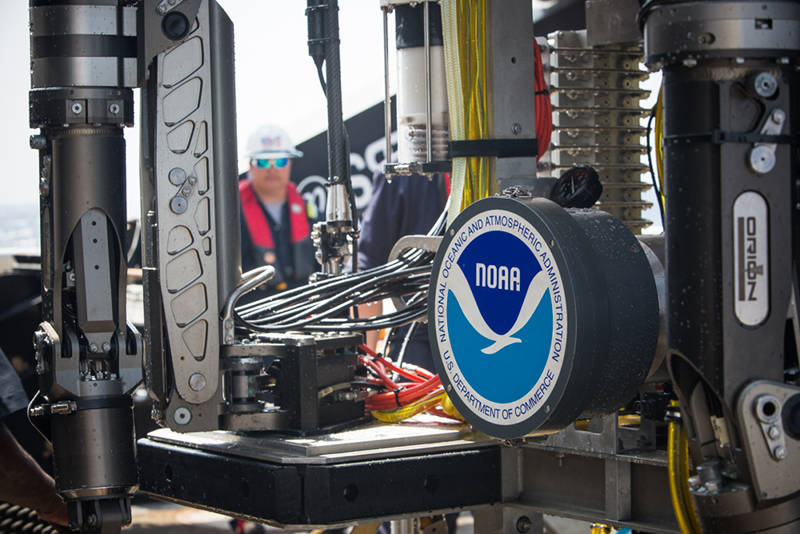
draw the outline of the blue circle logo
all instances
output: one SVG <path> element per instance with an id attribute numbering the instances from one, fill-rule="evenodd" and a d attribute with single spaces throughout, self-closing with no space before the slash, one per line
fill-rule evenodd
<path id="1" fill-rule="evenodd" d="M 528 221 L 512 212 L 501 210 L 491 210 L 476 215 L 461 227 L 450 242 L 436 277 L 435 326 L 440 358 L 453 389 L 467 406 L 482 418 L 497 424 L 510 425 L 527 419 L 543 407 L 558 377 L 565 343 L 567 322 L 561 278 L 549 247 Z"/>

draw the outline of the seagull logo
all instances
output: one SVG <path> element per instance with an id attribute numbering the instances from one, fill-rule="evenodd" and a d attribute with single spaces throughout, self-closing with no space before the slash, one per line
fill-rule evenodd
<path id="1" fill-rule="evenodd" d="M 540 270 L 530 281 L 517 317 L 510 329 L 502 334 L 498 334 L 488 325 L 479 308 L 469 284 L 461 268 L 456 265 L 453 269 L 451 274 L 453 278 L 450 288 L 463 313 L 476 332 L 493 343 L 481 349 L 482 353 L 491 355 L 496 353 L 509 345 L 523 342 L 519 337 L 512 337 L 527 324 L 533 315 L 548 288 L 546 274 Z"/>

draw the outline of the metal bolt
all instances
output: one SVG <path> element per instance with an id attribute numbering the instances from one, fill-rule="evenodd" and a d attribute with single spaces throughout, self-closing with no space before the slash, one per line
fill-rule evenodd
<path id="1" fill-rule="evenodd" d="M 67 274 L 67 278 L 69 282 L 75 282 L 76 280 L 76 275 L 74 272 L 70 272 Z"/>
<path id="2" fill-rule="evenodd" d="M 39 188 L 41 197 L 45 197 L 49 196 L 50 189 L 49 186 L 49 182 L 47 178 L 45 177 L 41 177 L 40 179 Z"/>
<path id="3" fill-rule="evenodd" d="M 512 126 L 512 132 L 514 135 L 518 135 L 522 132 L 522 128 L 521 124 L 517 123 L 514 123 Z"/>
<path id="4" fill-rule="evenodd" d="M 87 518 L 87 524 L 90 526 L 95 526 L 97 523 L 97 516 L 94 514 L 90 514 Z"/>
<path id="5" fill-rule="evenodd" d="M 771 115 L 771 119 L 776 125 L 781 125 L 785 122 L 786 116 L 785 112 L 781 109 L 774 109 Z"/>
<path id="6" fill-rule="evenodd" d="M 765 72 L 761 72 L 754 78 L 754 88 L 757 94 L 762 97 L 767 98 L 774 96 L 778 88 L 778 83 L 776 78 L 771 73 Z"/>
<path id="7" fill-rule="evenodd" d="M 233 336 L 226 336 L 225 341 L 227 344 L 231 344 L 235 341 L 234 340 Z"/>
<path id="8" fill-rule="evenodd" d="M 203 374 L 199 373 L 195 373 L 190 376 L 189 381 L 189 385 L 192 390 L 197 391 L 201 391 L 206 388 L 207 383 L 206 378 Z"/>
<path id="9" fill-rule="evenodd" d="M 169 181 L 174 185 L 182 185 L 186 179 L 186 173 L 182 168 L 178 167 L 174 167 L 169 171 L 168 176 Z"/>
<path id="10" fill-rule="evenodd" d="M 516 525 L 516 529 L 518 533 L 524 534 L 530 531 L 532 524 L 531 520 L 526 516 L 522 516 L 517 519 Z"/>
<path id="11" fill-rule="evenodd" d="M 167 7 L 163 4 L 159 4 L 156 8 L 157 12 L 162 15 L 166 13 L 167 9 Z"/>
<path id="12" fill-rule="evenodd" d="M 693 476 L 689 477 L 688 482 L 689 485 L 692 490 L 695 490 L 701 487 L 701 482 L 699 476 L 694 475 L 696 476 Z"/>
<path id="13" fill-rule="evenodd" d="M 770 172 L 774 167 L 776 163 L 776 159 L 773 150 L 766 146 L 763 145 L 757 146 L 750 150 L 749 157 L 750 166 L 753 171 L 759 174 L 765 174 Z"/>
<path id="14" fill-rule="evenodd" d="M 789 58 L 787 57 L 781 57 L 776 61 L 780 64 L 789 64 Z"/>
<path id="15" fill-rule="evenodd" d="M 777 426 L 773 425 L 771 426 L 770 426 L 767 433 L 769 438 L 774 440 L 779 438 L 781 434 L 780 430 Z"/>
<path id="16" fill-rule="evenodd" d="M 717 492 L 719 489 L 719 485 L 717 481 L 707 481 L 704 485 L 705 490 L 711 493 Z"/>
<path id="17" fill-rule="evenodd" d="M 736 64 L 744 64 L 745 60 L 743 57 L 736 57 L 734 61 L 735 61 Z"/>
<path id="18" fill-rule="evenodd" d="M 683 60 L 682 64 L 686 67 L 691 68 L 696 66 L 698 62 L 695 58 L 687 58 Z"/>
<path id="19" fill-rule="evenodd" d="M 102 348 L 104 352 L 108 352 L 111 350 L 111 346 L 109 342 L 105 342 L 102 344 Z"/>
<path id="20" fill-rule="evenodd" d="M 83 105 L 79 102 L 74 102 L 71 107 L 71 109 L 72 113 L 76 115 L 81 114 L 83 110 Z"/>
<path id="21" fill-rule="evenodd" d="M 46 148 L 46 137 L 42 135 L 31 135 L 29 142 L 31 148 L 37 150 L 41 150 Z"/>
<path id="22" fill-rule="evenodd" d="M 117 103 L 113 103 L 111 104 L 110 104 L 108 109 L 111 114 L 114 115 L 118 114 L 120 111 L 120 107 Z"/>
<path id="23" fill-rule="evenodd" d="M 698 43 L 703 44 L 711 44 L 715 41 L 715 37 L 712 33 L 708 32 L 701 34 L 698 38 Z"/>
<path id="24" fill-rule="evenodd" d="M 188 424 L 191 420 L 192 416 L 191 412 L 188 408 L 184 407 L 180 407 L 175 410 L 174 415 L 174 419 L 176 423 L 180 425 L 184 425 Z"/>
<path id="25" fill-rule="evenodd" d="M 174 213 L 178 214 L 182 214 L 186 211 L 188 207 L 188 203 L 184 197 L 180 196 L 176 196 L 171 199 L 170 204 L 170 208 Z"/>
<path id="26" fill-rule="evenodd" d="M 90 344 L 89 348 L 91 353 L 97 353 L 98 351 L 98 345 L 94 343 Z"/>
<path id="27" fill-rule="evenodd" d="M 773 451 L 773 455 L 776 460 L 781 461 L 787 458 L 787 452 L 785 446 L 781 445 L 778 445 Z"/>
<path id="28" fill-rule="evenodd" d="M 191 176 L 188 177 L 188 183 L 193 186 L 194 185 L 196 184 L 197 180 L 198 179 L 194 176 L 189 175 Z"/>

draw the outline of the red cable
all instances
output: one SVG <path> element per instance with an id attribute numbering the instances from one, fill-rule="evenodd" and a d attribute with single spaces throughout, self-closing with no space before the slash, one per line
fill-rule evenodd
<path id="1" fill-rule="evenodd" d="M 410 371 L 397 366 L 382 357 L 365 345 L 360 345 L 360 349 L 373 358 L 364 357 L 360 358 L 361 363 L 376 373 L 381 378 L 377 382 L 391 391 L 372 395 L 365 400 L 365 409 L 370 410 L 390 410 L 407 405 L 422 399 L 441 387 L 441 382 L 438 376 L 420 368 Z M 387 376 L 386 369 L 396 373 L 411 382 L 396 383 Z"/>
<path id="2" fill-rule="evenodd" d="M 535 104 L 536 126 L 536 135 L 538 143 L 538 148 L 537 161 L 546 153 L 550 145 L 552 130 L 552 109 L 548 87 L 546 80 L 545 80 L 540 48 L 534 37 L 535 69 Z"/>

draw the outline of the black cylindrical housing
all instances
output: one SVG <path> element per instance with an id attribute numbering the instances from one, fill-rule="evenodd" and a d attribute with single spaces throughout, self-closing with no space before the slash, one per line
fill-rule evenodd
<path id="1" fill-rule="evenodd" d="M 58 87 L 136 87 L 136 78 L 137 60 L 136 7 L 123 7 L 117 0 L 95 0 L 91 2 L 76 2 L 69 0 L 30 0 L 31 54 L 31 86 L 35 88 Z"/>
<path id="2" fill-rule="evenodd" d="M 396 48 L 400 49 L 424 46 L 424 5 L 420 4 L 413 6 L 406 4 L 395 6 Z M 440 4 L 433 2 L 429 2 L 429 40 L 430 46 L 443 46 L 441 10 Z"/>
<path id="3" fill-rule="evenodd" d="M 55 477 L 57 491 L 67 498 L 91 498 L 132 493 L 138 485 L 133 427 L 133 415 L 130 397 L 111 397 L 94 400 L 71 415 L 53 415 L 51 425 L 55 459 Z"/>
<path id="4" fill-rule="evenodd" d="M 659 299 L 651 265 L 640 243 L 621 221 L 600 210 L 566 210 L 546 199 L 525 197 L 510 198 L 492 197 L 471 204 L 455 219 L 442 241 L 432 267 L 428 318 L 430 339 L 437 371 L 456 408 L 477 429 L 494 437 L 515 438 L 535 431 L 563 429 L 579 418 L 612 414 L 636 396 L 655 357 L 659 330 Z"/>

